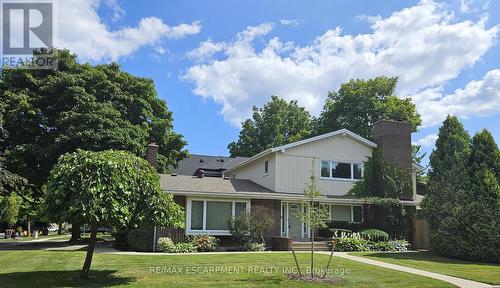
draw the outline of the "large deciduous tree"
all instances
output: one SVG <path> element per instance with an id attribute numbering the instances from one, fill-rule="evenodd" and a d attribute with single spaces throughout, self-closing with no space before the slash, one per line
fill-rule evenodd
<path id="1" fill-rule="evenodd" d="M 59 63 L 57 70 L 4 69 L 0 75 L 0 94 L 3 112 L 5 139 L 0 142 L 0 149 L 5 152 L 5 165 L 8 170 L 26 178 L 29 182 L 39 187 L 46 181 L 48 174 L 60 155 L 80 149 L 95 151 L 110 149 L 127 150 L 136 155 L 144 155 L 146 145 L 153 138 L 159 146 L 158 171 L 166 171 L 168 166 L 187 156 L 187 152 L 183 148 L 186 144 L 181 135 L 174 132 L 172 114 L 167 108 L 165 101 L 159 99 L 152 80 L 135 76 L 121 70 L 120 66 L 114 63 L 95 66 L 77 63 L 77 57 L 66 50 L 57 50 L 57 59 Z"/>
<path id="2" fill-rule="evenodd" d="M 321 134 L 345 128 L 366 138 L 371 139 L 373 124 L 380 119 L 387 118 L 400 121 L 404 120 L 410 122 L 414 133 L 421 124 L 421 118 L 410 98 L 400 99 L 394 95 L 398 79 L 397 77 L 377 77 L 377 78 L 366 80 L 358 79 L 343 83 L 338 91 L 329 92 L 326 102 L 320 115 L 314 122 L 314 134 Z"/>
<path id="3" fill-rule="evenodd" d="M 77 57 L 66 50 L 57 50 L 58 67 L 57 71 L 47 70 L 12 69 L 3 70 L 0 76 L 0 99 L 5 138 L 0 143 L 0 151 L 4 152 L 4 168 L 24 178 L 34 187 L 32 196 L 35 200 L 41 196 L 40 188 L 45 182 L 51 169 L 60 155 L 80 149 L 98 151 L 109 149 L 126 150 L 138 156 L 144 156 L 146 144 L 153 139 L 159 147 L 157 170 L 161 172 L 166 171 L 168 166 L 187 156 L 187 151 L 182 149 L 186 144 L 181 135 L 174 132 L 172 114 L 168 109 L 164 100 L 159 99 L 152 80 L 135 76 L 121 70 L 120 66 L 115 63 L 95 66 L 77 63 Z M 76 240 L 80 234 L 79 223 L 74 223 L 72 240 Z"/>
<path id="4" fill-rule="evenodd" d="M 305 138 L 310 135 L 311 124 L 310 115 L 304 108 L 299 106 L 296 101 L 292 101 L 288 102 L 276 96 L 272 96 L 271 101 L 267 103 L 261 108 L 253 107 L 253 114 L 251 119 L 248 119 L 242 123 L 242 129 L 240 132 L 238 140 L 229 144 L 228 148 L 232 157 L 239 156 L 245 156 L 250 157 L 268 148 L 282 145 L 297 141 Z"/>
<path id="5" fill-rule="evenodd" d="M 164 226 L 183 227 L 183 217 L 182 208 L 173 202 L 172 196 L 166 194 L 160 189 L 159 176 L 152 166 L 145 160 L 128 152 L 111 150 L 96 152 L 79 150 L 76 152 L 63 155 L 50 173 L 46 187 L 45 205 L 48 217 L 52 220 L 58 222 L 69 219 L 81 223 L 90 223 L 91 229 L 90 240 L 85 261 L 81 273 L 81 277 L 87 278 L 90 268 L 96 239 L 97 227 L 101 225 L 109 225 L 115 227 L 150 224 Z"/>

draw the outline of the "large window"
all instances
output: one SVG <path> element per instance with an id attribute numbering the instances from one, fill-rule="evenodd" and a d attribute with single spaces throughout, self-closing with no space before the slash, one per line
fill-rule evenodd
<path id="1" fill-rule="evenodd" d="M 337 161 L 327 161 L 323 160 L 320 164 L 320 172 L 321 178 L 342 179 L 355 180 L 363 178 L 363 170 L 364 168 L 363 163 L 353 163 Z"/>
<path id="2" fill-rule="evenodd" d="M 194 199 L 192 200 L 188 200 L 187 215 L 187 234 L 193 234 L 206 233 L 218 235 L 229 235 L 228 226 L 228 220 L 233 217 L 236 217 L 247 212 L 250 206 L 249 201 L 241 200 L 202 200 Z"/>
<path id="3" fill-rule="evenodd" d="M 334 221 L 349 222 L 359 223 L 363 221 L 362 206 L 358 205 L 331 205 L 329 206 L 330 212 L 330 220 Z"/>

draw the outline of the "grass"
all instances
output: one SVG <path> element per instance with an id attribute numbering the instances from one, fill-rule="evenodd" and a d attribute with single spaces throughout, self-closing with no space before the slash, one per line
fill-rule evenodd
<path id="1" fill-rule="evenodd" d="M 23 237 L 20 239 L 10 238 L 4 239 L 6 238 L 0 238 L 0 244 L 4 243 L 27 242 L 35 240 L 48 240 L 52 241 L 53 240 L 68 240 L 71 238 L 71 234 L 64 234 L 58 235 L 57 232 L 49 232 L 49 235 L 44 235 L 46 236 L 39 235 L 38 238 L 30 237 Z M 98 239 L 103 240 L 108 240 L 108 241 L 113 239 L 112 235 L 108 233 L 98 233 L 97 235 Z M 89 233 L 85 233 L 85 234 L 82 233 L 81 239 L 78 241 L 84 243 L 89 239 L 90 235 Z"/>
<path id="2" fill-rule="evenodd" d="M 49 238 L 54 240 L 58 240 L 69 239 L 71 235 L 67 234 L 57 235 L 57 232 L 49 232 L 49 234 L 44 236 L 39 234 L 38 238 L 30 237 L 21 237 L 21 239 L 7 238 L 0 238 L 0 243 L 20 242 L 24 242 L 28 241 L 37 240 L 47 239 Z"/>
<path id="3" fill-rule="evenodd" d="M 79 278 L 79 271 L 84 261 L 85 251 L 32 251 L 2 251 L 0 259 L 0 287 L 108 287 L 112 286 L 129 287 L 282 287 L 324 287 L 318 284 L 309 284 L 288 280 L 283 273 L 284 267 L 294 267 L 292 254 L 288 253 L 209 254 L 187 255 L 123 255 L 95 253 L 90 275 L 95 279 L 83 280 Z M 335 257 L 332 261 L 332 274 L 345 279 L 346 283 L 340 287 L 454 287 L 447 283 L 424 277 L 386 269 Z M 309 260 L 309 254 L 298 254 L 298 259 L 304 270 Z M 209 267 L 226 267 L 227 273 L 205 273 Z M 317 266 L 325 266 L 328 259 L 328 255 L 316 255 Z M 165 273 L 151 273 L 151 268 L 159 269 Z M 195 268 L 200 270 L 194 274 Z M 229 273 L 231 268 L 234 273 Z"/>
<path id="4" fill-rule="evenodd" d="M 350 253 L 350 254 L 390 263 L 428 271 L 486 283 L 496 285 L 500 285 L 500 264 L 471 262 L 443 257 L 427 252 L 403 253 L 376 253 L 359 252 L 355 253 Z"/>

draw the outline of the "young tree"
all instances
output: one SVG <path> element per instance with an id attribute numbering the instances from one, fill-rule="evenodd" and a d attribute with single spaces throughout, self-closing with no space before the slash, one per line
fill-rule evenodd
<path id="1" fill-rule="evenodd" d="M 48 217 L 55 222 L 60 222 L 65 220 L 76 221 L 80 223 L 90 223 L 91 233 L 85 261 L 80 276 L 87 279 L 90 268 L 96 240 L 97 229 L 98 225 L 108 225 L 116 227 L 153 224 L 151 225 L 182 227 L 183 223 L 183 215 L 181 207 L 174 203 L 171 195 L 167 195 L 161 190 L 159 182 L 159 175 L 147 161 L 128 152 L 111 150 L 96 152 L 79 150 L 76 152 L 63 155 L 50 173 L 46 187 L 45 204 Z"/>
<path id="2" fill-rule="evenodd" d="M 436 142 L 436 148 L 430 156 L 430 166 L 428 187 L 427 194 L 422 204 L 423 209 L 430 228 L 430 239 L 433 249 L 445 255 L 451 256 L 456 255 L 456 248 L 453 234 L 457 231 L 463 228 L 454 214 L 454 210 L 457 206 L 457 200 L 464 195 L 468 181 L 468 164 L 471 151 L 470 146 L 470 138 L 463 126 L 455 116 L 448 116 L 439 130 L 438 138 Z"/>
<path id="3" fill-rule="evenodd" d="M 313 134 L 317 135 L 345 128 L 366 138 L 371 139 L 373 124 L 377 121 L 384 118 L 388 118 L 400 121 L 405 120 L 411 124 L 414 132 L 421 124 L 421 118 L 410 98 L 403 99 L 397 98 L 394 94 L 398 79 L 397 77 L 377 77 L 377 78 L 366 80 L 358 79 L 343 83 L 338 91 L 329 92 L 326 102 L 320 115 L 313 123 Z"/>
<path id="4" fill-rule="evenodd" d="M 253 107 L 253 114 L 251 119 L 248 119 L 242 123 L 242 129 L 240 132 L 238 140 L 229 144 L 228 148 L 232 157 L 239 156 L 243 156 L 250 157 L 268 148 L 283 145 L 303 139 L 309 136 L 311 128 L 309 113 L 302 107 L 298 106 L 297 101 L 292 101 L 288 102 L 276 96 L 272 96 L 271 101 L 267 103 L 261 108 Z"/>
<path id="5" fill-rule="evenodd" d="M 315 231 L 320 228 L 323 228 L 327 226 L 326 222 L 328 221 L 329 217 L 328 209 L 324 206 L 320 205 L 318 201 L 322 194 L 318 187 L 317 180 L 315 173 L 315 162 L 313 159 L 312 164 L 311 176 L 309 181 L 306 185 L 304 192 L 304 196 L 306 200 L 303 200 L 300 211 L 296 215 L 304 224 L 308 226 L 310 231 L 312 244 L 311 247 L 311 261 L 310 265 L 311 273 L 311 277 L 314 277 L 314 251 Z"/>

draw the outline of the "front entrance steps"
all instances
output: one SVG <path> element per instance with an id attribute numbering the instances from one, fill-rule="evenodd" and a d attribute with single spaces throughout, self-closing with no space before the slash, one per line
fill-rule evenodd
<path id="1" fill-rule="evenodd" d="M 312 242 L 293 241 L 292 243 L 294 251 L 309 251 L 311 250 Z M 314 244 L 314 250 L 317 251 L 331 251 L 331 241 L 315 241 Z"/>

